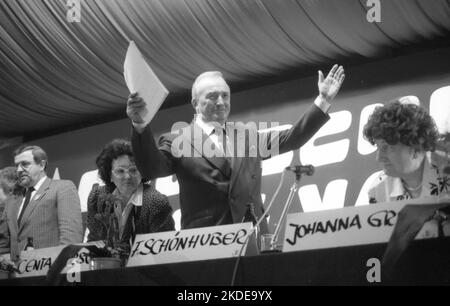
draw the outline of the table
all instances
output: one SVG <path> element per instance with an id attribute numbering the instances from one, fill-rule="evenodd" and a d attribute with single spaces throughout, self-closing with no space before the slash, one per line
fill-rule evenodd
<path id="1" fill-rule="evenodd" d="M 381 283 L 369 283 L 366 276 L 370 268 L 366 265 L 370 258 L 381 259 L 387 243 L 314 250 L 285 253 L 272 253 L 246 257 L 240 259 L 235 281 L 235 285 L 242 286 L 340 285 L 377 285 L 382 284 L 421 285 L 450 285 L 450 237 L 414 241 L 400 259 L 391 281 L 385 282 L 382 278 Z M 76 285 L 155 285 L 178 286 L 230 286 L 236 258 L 199 261 L 95 271 L 82 272 L 80 278 L 81 282 Z M 46 277 L 1 280 L 0 285 L 45 285 Z M 60 281 L 59 285 L 75 285 L 67 282 L 65 275 Z"/>

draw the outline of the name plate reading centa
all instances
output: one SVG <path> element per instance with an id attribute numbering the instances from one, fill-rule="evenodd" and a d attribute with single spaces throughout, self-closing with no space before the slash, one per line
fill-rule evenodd
<path id="1" fill-rule="evenodd" d="M 387 203 L 376 204 L 358 207 L 350 207 L 314 212 L 289 214 L 287 217 L 286 229 L 283 244 L 283 252 L 346 246 L 389 242 L 399 211 L 407 204 L 426 204 L 426 202 L 432 203 L 432 200 L 427 201 L 423 200 L 410 200 Z"/>
<path id="2" fill-rule="evenodd" d="M 251 232 L 252 222 L 245 223 L 201 228 L 167 232 L 137 235 L 128 260 L 127 267 L 191 261 L 233 257 L 240 255 L 252 255 L 256 254 L 256 241 L 251 239 L 246 243 L 247 237 Z"/>
<path id="3" fill-rule="evenodd" d="M 20 271 L 15 273 L 15 277 L 19 278 L 23 277 L 27 277 L 38 276 L 46 275 L 50 267 L 54 262 L 60 253 L 64 246 L 58 246 L 56 247 L 45 248 L 27 251 L 22 251 L 20 259 L 17 264 L 17 269 Z"/>
<path id="4" fill-rule="evenodd" d="M 18 278 L 38 276 L 45 276 L 65 246 L 58 246 L 56 247 L 44 248 L 26 251 L 22 251 L 20 258 L 16 265 L 19 272 L 14 272 L 14 277 Z M 90 271 L 90 258 L 89 249 L 81 248 L 74 258 L 69 258 L 61 273 L 70 273 L 86 271 Z M 10 258 L 10 254 L 5 254 L 0 256 L 8 259 Z"/>

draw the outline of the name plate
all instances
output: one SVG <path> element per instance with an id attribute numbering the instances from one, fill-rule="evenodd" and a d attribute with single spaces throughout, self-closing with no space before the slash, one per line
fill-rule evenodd
<path id="1" fill-rule="evenodd" d="M 57 247 L 52 247 L 26 251 L 22 251 L 20 259 L 16 265 L 19 272 L 14 273 L 14 277 L 18 278 L 27 277 L 39 276 L 46 275 L 50 267 L 54 262 L 60 253 L 64 246 L 59 246 Z M 11 257 L 9 254 L 3 256 Z"/>
<path id="2" fill-rule="evenodd" d="M 388 242 L 394 228 L 399 211 L 407 204 L 428 204 L 435 203 L 437 199 L 417 199 L 355 207 L 346 207 L 339 209 L 335 209 L 315 212 L 288 214 L 287 219 L 283 244 L 283 252 L 327 248 Z"/>
<path id="3" fill-rule="evenodd" d="M 64 268 L 60 273 L 65 274 L 76 275 L 77 273 L 91 270 L 90 267 L 91 257 L 90 252 L 89 250 L 85 248 L 81 248 L 74 257 L 67 260 L 66 265 Z M 89 243 L 88 243 L 84 245 L 89 245 Z"/>
<path id="4" fill-rule="evenodd" d="M 150 265 L 212 259 L 234 257 L 241 255 L 256 255 L 256 241 L 253 234 L 246 244 L 247 236 L 251 233 L 252 226 L 252 222 L 245 223 L 192 229 L 186 230 L 137 235 L 127 263 L 127 267 L 146 265 Z"/>
<path id="5" fill-rule="evenodd" d="M 20 260 L 15 264 L 19 272 L 14 272 L 13 277 L 18 278 L 40 276 L 46 276 L 51 266 L 55 261 L 65 246 L 56 246 L 58 247 L 43 248 L 21 252 Z M 74 257 L 69 259 L 61 273 L 72 273 L 86 271 L 90 270 L 90 259 L 89 250 L 82 248 Z M 10 258 L 10 254 L 5 254 L 0 256 L 8 259 Z"/>

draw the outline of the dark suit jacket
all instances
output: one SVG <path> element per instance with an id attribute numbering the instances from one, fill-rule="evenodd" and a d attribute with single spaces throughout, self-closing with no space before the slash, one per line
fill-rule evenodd
<path id="1" fill-rule="evenodd" d="M 143 202 L 141 207 L 134 207 L 134 211 L 130 216 L 134 215 L 136 227 L 136 234 L 141 234 L 176 230 L 174 229 L 174 221 L 172 217 L 172 209 L 166 196 L 160 193 L 150 185 L 144 184 L 143 193 Z M 105 199 L 108 194 L 105 186 L 98 186 L 97 184 L 93 186 L 88 198 L 88 209 L 87 226 L 89 230 L 88 241 L 107 240 L 107 230 L 96 215 L 104 211 Z M 127 222 L 124 232 L 124 240 L 128 241 L 130 233 L 130 222 Z"/>
<path id="2" fill-rule="evenodd" d="M 257 217 L 263 215 L 263 206 L 261 196 L 261 179 L 262 173 L 261 162 L 263 158 L 259 154 L 255 157 L 232 157 L 231 172 L 225 158 L 221 157 L 208 157 L 197 151 L 196 143 L 202 144 L 209 137 L 203 133 L 199 126 L 194 123 L 187 128 L 191 133 L 163 134 L 160 138 L 158 148 L 155 142 L 151 130 L 148 124 L 142 134 L 132 130 L 132 144 L 137 166 L 144 177 L 150 179 L 176 174 L 180 188 L 181 225 L 183 229 L 229 224 L 241 222 L 246 210 L 246 204 L 250 202 L 254 203 Z M 309 140 L 330 117 L 313 104 L 301 118 L 288 130 L 279 132 L 278 137 L 273 132 L 258 133 L 254 130 L 249 131 L 246 136 L 245 147 L 234 145 L 247 153 L 255 149 L 248 135 L 257 135 L 257 149 L 262 142 L 269 148 L 278 142 L 280 154 L 297 149 Z M 177 156 L 176 148 L 180 139 L 180 134 L 187 135 L 183 140 L 192 145 L 192 152 L 196 153 L 198 157 Z M 267 223 L 261 222 L 261 233 L 267 232 Z M 176 141 L 177 145 L 172 148 L 172 142 Z M 235 141 L 239 137 L 234 137 Z"/>
<path id="3" fill-rule="evenodd" d="M 0 235 L 0 253 L 6 253 L 11 252 L 12 258 L 20 254 L 27 242 L 27 237 L 33 237 L 35 248 L 42 248 L 83 242 L 83 231 L 80 202 L 76 187 L 71 181 L 65 180 L 53 180 L 47 177 L 39 189 L 32 198 L 23 214 L 20 226 L 17 221 L 18 211 L 20 207 L 23 196 L 14 196 L 7 200 L 5 210 L 0 225 L 0 230 L 3 229 Z"/>

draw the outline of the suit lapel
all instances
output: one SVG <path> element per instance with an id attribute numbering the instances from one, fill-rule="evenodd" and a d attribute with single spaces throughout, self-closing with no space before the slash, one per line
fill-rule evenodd
<path id="1" fill-rule="evenodd" d="M 22 218 L 21 223 L 19 227 L 19 231 L 22 230 L 23 226 L 27 221 L 36 207 L 37 207 L 49 188 L 50 187 L 51 179 L 47 177 L 32 198 L 29 203 L 27 208 L 24 212 Z"/>
<path id="2" fill-rule="evenodd" d="M 231 136 L 230 140 L 233 144 L 233 148 L 234 154 L 233 163 L 230 182 L 230 188 L 229 197 L 232 193 L 233 187 L 235 186 L 236 180 L 241 170 L 244 158 L 249 156 L 249 152 L 248 145 L 252 144 L 249 139 L 245 138 L 249 136 L 245 132 L 245 126 L 239 123 L 235 123 L 236 125 L 232 127 L 227 125 L 227 133 Z"/>
<path id="3" fill-rule="evenodd" d="M 226 158 L 219 156 L 210 156 L 212 157 L 205 156 L 203 148 L 204 143 L 208 140 L 209 136 L 205 134 L 201 128 L 194 122 L 192 124 L 192 136 L 190 142 L 194 149 L 198 153 L 212 165 L 216 168 L 220 170 L 225 176 L 230 177 L 230 166 Z"/>
<path id="4" fill-rule="evenodd" d="M 15 233 L 18 233 L 18 211 L 20 206 L 23 199 L 23 196 L 15 196 L 8 200 L 7 204 L 8 206 L 4 208 L 9 210 L 8 218 L 10 219 L 10 224 L 12 224 Z"/>
<path id="5" fill-rule="evenodd" d="M 236 182 L 236 178 L 238 177 L 239 172 L 240 172 L 243 161 L 243 158 L 239 157 L 240 158 L 234 158 L 233 167 L 231 173 L 230 186 L 230 190 L 229 195 L 233 194 L 232 193 L 233 188 Z"/>

